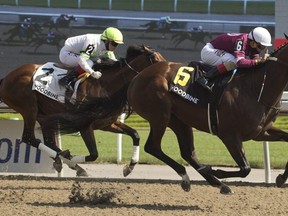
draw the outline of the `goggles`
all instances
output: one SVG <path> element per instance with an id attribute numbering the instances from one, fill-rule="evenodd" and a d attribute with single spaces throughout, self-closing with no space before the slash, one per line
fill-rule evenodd
<path id="1" fill-rule="evenodd" d="M 117 47 L 118 45 L 119 44 L 113 41 L 110 42 L 113 47 Z"/>

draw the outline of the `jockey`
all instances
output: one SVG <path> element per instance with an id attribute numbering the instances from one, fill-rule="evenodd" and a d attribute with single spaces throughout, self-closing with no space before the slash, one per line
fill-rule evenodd
<path id="1" fill-rule="evenodd" d="M 62 63 L 68 66 L 72 67 L 76 67 L 76 69 L 72 71 L 65 76 L 59 80 L 59 84 L 64 86 L 69 89 L 73 89 L 70 85 L 71 81 L 79 75 L 87 71 L 93 78 L 98 79 L 102 76 L 102 72 L 92 70 L 93 63 L 92 59 L 99 57 L 106 57 L 110 59 L 117 60 L 114 54 L 114 51 L 119 44 L 123 44 L 123 36 L 121 32 L 117 28 L 109 27 L 104 30 L 102 34 L 86 34 L 68 38 L 65 42 L 64 47 L 60 51 L 59 58 Z"/>
<path id="2" fill-rule="evenodd" d="M 164 16 L 159 18 L 158 27 L 160 29 L 162 29 L 166 26 L 164 25 L 171 24 L 172 23 L 170 17 L 171 16 Z"/>
<path id="3" fill-rule="evenodd" d="M 47 35 L 46 36 L 46 42 L 49 44 L 54 42 L 56 36 L 54 32 L 53 31 L 49 31 Z"/>
<path id="4" fill-rule="evenodd" d="M 63 20 L 64 20 L 68 21 L 70 17 L 69 16 L 68 14 L 61 14 L 59 18 Z"/>
<path id="5" fill-rule="evenodd" d="M 267 47 L 272 46 L 271 41 L 271 36 L 268 30 L 262 27 L 255 27 L 249 34 L 245 33 L 231 33 L 223 34 L 217 37 L 209 43 L 206 44 L 201 51 L 201 58 L 202 62 L 211 66 L 215 66 L 202 77 L 201 77 L 196 81 L 202 86 L 207 89 L 211 91 L 212 87 L 208 85 L 208 78 L 212 78 L 222 74 L 224 74 L 236 68 L 249 68 L 264 62 L 269 55 L 265 54 L 263 58 L 260 58 L 261 51 L 267 50 Z"/>
<path id="6" fill-rule="evenodd" d="M 21 26 L 22 28 L 27 29 L 31 26 L 32 23 L 32 19 L 29 17 L 26 18 L 22 21 Z"/>

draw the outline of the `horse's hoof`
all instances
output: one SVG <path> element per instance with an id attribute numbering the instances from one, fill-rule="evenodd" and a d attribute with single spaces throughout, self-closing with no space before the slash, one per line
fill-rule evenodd
<path id="1" fill-rule="evenodd" d="M 235 193 L 226 185 L 221 185 L 220 188 L 220 193 L 226 195 L 231 195 Z"/>
<path id="2" fill-rule="evenodd" d="M 189 192 L 190 190 L 190 179 L 188 175 L 186 174 L 184 175 L 182 175 L 182 179 L 181 186 L 184 191 Z"/>
<path id="3" fill-rule="evenodd" d="M 186 192 L 189 192 L 191 187 L 190 186 L 190 182 L 184 181 L 182 181 L 181 184 L 182 189 Z"/>
<path id="4" fill-rule="evenodd" d="M 77 164 L 74 168 L 76 171 L 76 176 L 79 177 L 88 177 L 88 175 L 86 171 L 81 167 Z"/>
<path id="5" fill-rule="evenodd" d="M 123 169 L 123 176 L 126 177 L 131 173 L 134 167 L 130 167 L 129 165 L 125 165 Z"/>
<path id="6" fill-rule="evenodd" d="M 288 178 L 283 177 L 283 175 L 279 174 L 276 179 L 276 183 L 277 187 L 279 187 L 280 188 L 281 186 L 282 188 L 285 183 L 287 179 Z"/>
<path id="7" fill-rule="evenodd" d="M 80 166 L 80 169 L 77 169 L 76 175 L 78 176 L 76 177 L 88 177 L 88 173 L 82 168 Z"/>
<path id="8" fill-rule="evenodd" d="M 126 177 L 132 172 L 136 164 L 136 163 L 131 162 L 129 165 L 127 164 L 124 166 L 123 171 L 123 176 Z"/>
<path id="9" fill-rule="evenodd" d="M 62 162 L 59 157 L 56 157 L 54 163 L 53 161 L 53 166 L 55 170 L 59 173 L 62 171 L 63 165 L 62 167 Z"/>

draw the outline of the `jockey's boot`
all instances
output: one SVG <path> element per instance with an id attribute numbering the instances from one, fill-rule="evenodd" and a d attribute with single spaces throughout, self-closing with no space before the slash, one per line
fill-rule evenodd
<path id="1" fill-rule="evenodd" d="M 74 79 L 78 77 L 78 72 L 77 70 L 73 70 L 65 76 L 63 77 L 59 80 L 59 84 L 66 87 L 66 89 L 72 90 L 73 92 L 73 88 L 72 85 L 71 85 Z"/>
<path id="2" fill-rule="evenodd" d="M 219 75 L 219 72 L 217 67 L 214 67 L 212 68 L 201 77 L 200 77 L 195 81 L 203 87 L 211 92 L 212 92 L 212 90 L 213 84 L 211 87 L 209 84 L 209 79 L 213 78 Z"/>

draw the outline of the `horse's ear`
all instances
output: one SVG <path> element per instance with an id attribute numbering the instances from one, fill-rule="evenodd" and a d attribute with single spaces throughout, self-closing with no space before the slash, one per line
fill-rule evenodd
<path id="1" fill-rule="evenodd" d="M 288 40 L 288 36 L 284 33 L 284 35 L 286 39 L 287 40 Z"/>

